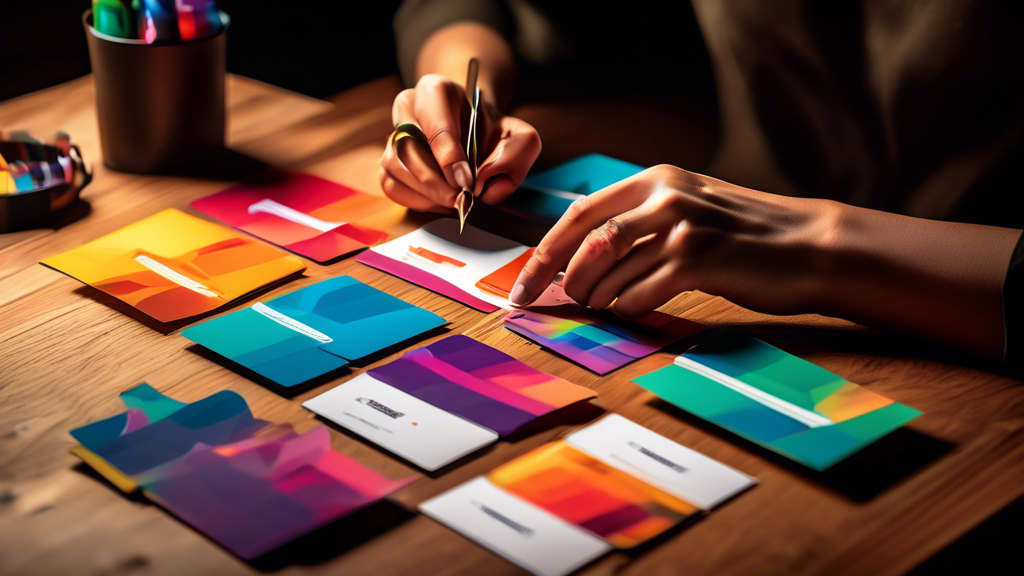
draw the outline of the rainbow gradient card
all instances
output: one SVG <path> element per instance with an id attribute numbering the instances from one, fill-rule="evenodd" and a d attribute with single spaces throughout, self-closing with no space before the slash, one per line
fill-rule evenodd
<path id="1" fill-rule="evenodd" d="M 677 406 L 747 439 L 816 470 L 824 470 L 917 417 L 921 412 L 880 395 L 757 339 L 738 332 L 729 332 L 697 346 L 675 360 L 675 364 L 636 379 L 636 383 Z"/>
<path id="2" fill-rule="evenodd" d="M 677 443 L 619 415 L 612 414 L 567 436 L 563 441 L 546 444 L 494 470 L 419 505 L 421 511 L 536 574 L 565 575 L 614 548 L 630 549 L 661 535 L 689 517 L 709 511 L 757 484 L 755 479 Z"/>
<path id="3" fill-rule="evenodd" d="M 291 388 L 445 325 L 447 321 L 437 315 L 389 295 L 348 276 L 329 279 L 264 302 L 257 302 L 251 306 L 192 327 L 182 332 L 182 336 L 205 347 L 285 388 Z"/>
<path id="4" fill-rule="evenodd" d="M 386 240 L 388 235 L 386 231 L 404 218 L 406 209 L 383 197 L 368 195 L 339 184 L 308 174 L 271 169 L 248 181 L 192 203 L 193 208 L 253 235 L 320 263 L 326 262 Z"/>
<path id="5" fill-rule="evenodd" d="M 573 302 L 558 285 L 552 284 L 542 296 L 528 309 L 514 310 L 505 316 L 504 323 L 506 328 L 598 374 L 602 375 L 655 352 L 666 346 L 704 330 L 704 326 L 657 311 L 633 321 L 621 319 L 606 311 L 596 311 Z"/>
<path id="6" fill-rule="evenodd" d="M 176 402 L 144 384 L 121 394 L 129 412 L 71 431 L 80 444 L 71 451 L 125 492 L 138 491 L 242 558 L 255 558 L 330 522 L 381 499 L 416 479 L 388 480 L 350 458 L 332 450 L 328 430 L 322 426 L 304 434 L 297 434 L 290 425 L 276 425 L 254 418 L 244 400 L 234 392 L 224 391 L 191 404 Z"/>
<path id="7" fill-rule="evenodd" d="M 532 368 L 508 355 L 463 335 L 455 335 L 407 353 L 397 360 L 366 372 L 373 378 L 441 409 L 503 435 L 508 435 L 534 419 L 574 403 L 596 397 L 595 392 Z"/>
<path id="8" fill-rule="evenodd" d="M 65 253 L 45 259 L 41 263 L 90 285 L 130 305 L 161 322 L 169 322 L 212 311 L 254 290 L 304 270 L 305 266 L 300 260 L 264 243 L 242 236 L 232 230 L 173 209 L 168 209 Z"/>
<path id="9" fill-rule="evenodd" d="M 485 477 L 496 486 L 608 541 L 618 548 L 631 548 L 659 535 L 700 510 L 696 506 L 601 461 L 562 441 L 543 446 L 492 471 Z"/>

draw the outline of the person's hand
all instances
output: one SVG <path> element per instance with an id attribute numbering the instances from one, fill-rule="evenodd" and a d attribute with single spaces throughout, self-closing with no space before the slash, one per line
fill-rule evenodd
<path id="1" fill-rule="evenodd" d="M 745 188 L 670 166 L 657 166 L 575 202 L 544 238 L 519 276 L 509 300 L 522 307 L 540 295 L 560 270 L 567 266 L 562 285 L 566 293 L 578 302 L 600 310 L 613 304 L 612 311 L 626 317 L 639 317 L 661 306 L 683 291 L 698 290 L 724 297 L 746 307 L 770 313 L 791 314 L 813 309 L 820 284 L 821 255 L 827 248 L 843 205 L 829 201 L 782 197 Z"/>
<path id="2" fill-rule="evenodd" d="M 412 123 L 419 126 L 428 140 L 429 146 L 411 138 L 403 138 L 394 146 L 389 144 L 380 160 L 379 175 L 383 192 L 394 201 L 410 208 L 423 211 L 450 212 L 460 191 L 464 188 L 473 189 L 474 196 L 490 204 L 498 203 L 518 189 L 541 149 L 540 137 L 533 127 L 520 119 L 502 115 L 492 106 L 482 102 L 478 122 L 478 173 L 475 182 L 465 152 L 465 132 L 469 116 L 469 104 L 462 86 L 441 75 L 429 74 L 421 77 L 415 88 L 403 91 L 395 99 L 392 114 L 394 124 Z"/>

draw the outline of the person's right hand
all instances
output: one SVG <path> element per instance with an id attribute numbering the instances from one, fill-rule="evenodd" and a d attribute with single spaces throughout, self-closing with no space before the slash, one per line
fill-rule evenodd
<path id="1" fill-rule="evenodd" d="M 460 191 L 464 188 L 473 189 L 474 196 L 489 204 L 496 204 L 518 189 L 541 150 L 540 136 L 533 127 L 520 119 L 502 115 L 492 106 L 482 102 L 478 123 L 478 173 L 475 182 L 465 153 L 465 131 L 469 116 L 469 104 L 462 86 L 441 75 L 429 74 L 421 77 L 415 88 L 403 91 L 395 99 L 392 114 L 393 124 L 413 123 L 419 126 L 428 140 L 429 146 L 411 138 L 403 138 L 394 146 L 389 144 L 380 160 L 379 175 L 383 192 L 395 202 L 416 210 L 442 212 L 450 212 Z"/>

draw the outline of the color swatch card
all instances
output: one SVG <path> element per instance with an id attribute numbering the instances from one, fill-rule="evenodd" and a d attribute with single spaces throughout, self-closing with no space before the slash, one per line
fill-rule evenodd
<path id="1" fill-rule="evenodd" d="M 527 423 L 561 408 L 597 396 L 590 390 L 536 370 L 493 348 L 462 335 L 455 335 L 407 353 L 397 360 L 374 369 L 303 404 L 306 408 L 364 437 L 427 470 L 435 470 L 516 431 Z"/>
<path id="2" fill-rule="evenodd" d="M 458 301 L 483 312 L 492 312 L 501 308 L 510 309 L 507 292 L 528 259 L 529 247 L 467 225 L 461 235 L 457 220 L 445 218 L 433 221 L 415 231 L 360 254 L 356 260 Z"/>
<path id="3" fill-rule="evenodd" d="M 304 434 L 296 434 L 290 425 L 276 425 L 254 418 L 242 397 L 231 391 L 220 392 L 191 404 L 176 402 L 144 384 L 121 395 L 129 410 L 125 413 L 72 431 L 72 436 L 81 443 L 71 451 L 125 492 L 138 491 L 240 557 L 252 559 L 382 498 L 413 481 L 416 476 L 393 482 L 330 448 L 329 432 L 322 426 Z"/>
<path id="4" fill-rule="evenodd" d="M 42 263 L 117 298 L 162 322 L 174 321 L 214 310 L 252 291 L 303 270 L 305 266 L 300 260 L 264 243 L 242 236 L 232 230 L 173 209 L 168 209 L 65 253 L 45 259 Z"/>
<path id="5" fill-rule="evenodd" d="M 708 510 L 754 485 L 756 480 L 673 442 L 618 415 L 610 415 L 558 442 L 548 444 L 461 486 L 421 504 L 420 510 L 525 568 L 539 574 L 567 574 L 614 548 L 629 549 L 656 537 L 691 516 Z"/>
<path id="6" fill-rule="evenodd" d="M 644 167 L 600 154 L 589 154 L 527 177 L 518 191 L 499 204 L 498 208 L 524 218 L 535 221 L 553 224 L 564 214 L 573 201 L 641 172 Z"/>
<path id="7" fill-rule="evenodd" d="M 348 276 L 333 278 L 200 324 L 182 332 L 183 336 L 285 387 L 293 387 L 447 324 L 443 318 L 382 292 Z"/>
<path id="8" fill-rule="evenodd" d="M 361 193 L 339 184 L 308 174 L 272 169 L 246 182 L 192 203 L 192 207 L 221 221 L 303 256 L 322 263 L 384 241 L 387 237 L 386 231 L 404 217 L 406 209 L 385 198 Z"/>
<path id="9" fill-rule="evenodd" d="M 464 419 L 375 379 L 367 373 L 363 373 L 326 393 L 304 402 L 303 406 L 401 457 L 425 470 L 434 471 L 498 440 L 499 433 Z"/>
<path id="10" fill-rule="evenodd" d="M 704 330 L 705 326 L 656 311 L 636 320 L 624 320 L 607 311 L 597 311 L 576 303 L 566 295 L 560 286 L 553 284 L 530 308 L 515 310 L 506 315 L 504 322 L 506 328 L 598 374 L 602 375 L 655 352 L 666 346 Z"/>
<path id="11" fill-rule="evenodd" d="M 675 364 L 636 379 L 636 383 L 677 406 L 747 439 L 816 470 L 824 470 L 917 417 L 922 412 L 893 401 L 759 340 L 737 332 L 730 332 L 695 347 L 675 360 Z"/>

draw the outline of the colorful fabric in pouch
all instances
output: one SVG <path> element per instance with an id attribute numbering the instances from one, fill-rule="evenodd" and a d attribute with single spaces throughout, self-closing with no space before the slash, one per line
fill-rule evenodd
<path id="1" fill-rule="evenodd" d="M 819 367 L 742 333 L 731 332 L 700 344 L 676 359 L 675 364 L 636 379 L 636 383 L 675 405 L 736 434 L 816 470 L 824 470 L 919 416 L 921 412 L 882 396 Z"/>
<path id="2" fill-rule="evenodd" d="M 224 227 L 169 208 L 70 251 L 42 260 L 43 264 L 64 273 L 115 297 L 162 322 L 169 322 L 212 311 L 252 291 L 306 269 L 302 262 L 273 247 L 240 235 Z"/>
<path id="3" fill-rule="evenodd" d="M 503 435 L 508 435 L 532 420 L 573 403 L 593 398 L 596 394 L 590 390 L 534 369 L 497 350 L 463 335 L 455 335 L 407 353 L 397 360 L 366 372 L 373 378 L 437 407 Z"/>
<path id="4" fill-rule="evenodd" d="M 248 181 L 192 203 L 192 207 L 237 228 L 320 263 L 326 262 L 386 240 L 388 235 L 385 231 L 403 219 L 407 210 L 385 198 L 361 193 L 336 183 L 308 174 L 272 169 Z"/>
<path id="5" fill-rule="evenodd" d="M 537 449 L 490 472 L 486 477 L 495 485 L 559 517 L 609 541 L 618 548 L 631 548 L 659 535 L 700 510 L 694 505 L 607 464 L 563 442 L 555 442 Z"/>
<path id="6" fill-rule="evenodd" d="M 447 324 L 443 318 L 373 288 L 348 276 L 333 278 L 183 330 L 183 336 L 285 387 L 293 387 Z"/>
<path id="7" fill-rule="evenodd" d="M 560 286 L 552 284 L 542 296 L 528 309 L 515 310 L 506 315 L 503 322 L 506 328 L 598 374 L 602 375 L 655 352 L 666 346 L 704 330 L 705 326 L 656 311 L 634 321 L 627 321 L 605 311 L 595 311 L 576 303 L 566 295 Z"/>
<path id="8" fill-rule="evenodd" d="M 124 491 L 141 490 L 143 494 L 242 558 L 254 558 L 334 520 L 374 502 L 413 481 L 416 476 L 398 481 L 388 480 L 346 456 L 331 450 L 328 430 L 322 426 L 304 434 L 296 434 L 290 425 L 273 425 L 253 417 L 244 400 L 232 391 L 221 392 L 189 405 L 163 396 L 145 384 L 121 394 L 129 412 L 71 431 L 80 444 L 71 451 Z M 244 498 L 239 498 L 239 487 L 244 487 Z"/>

